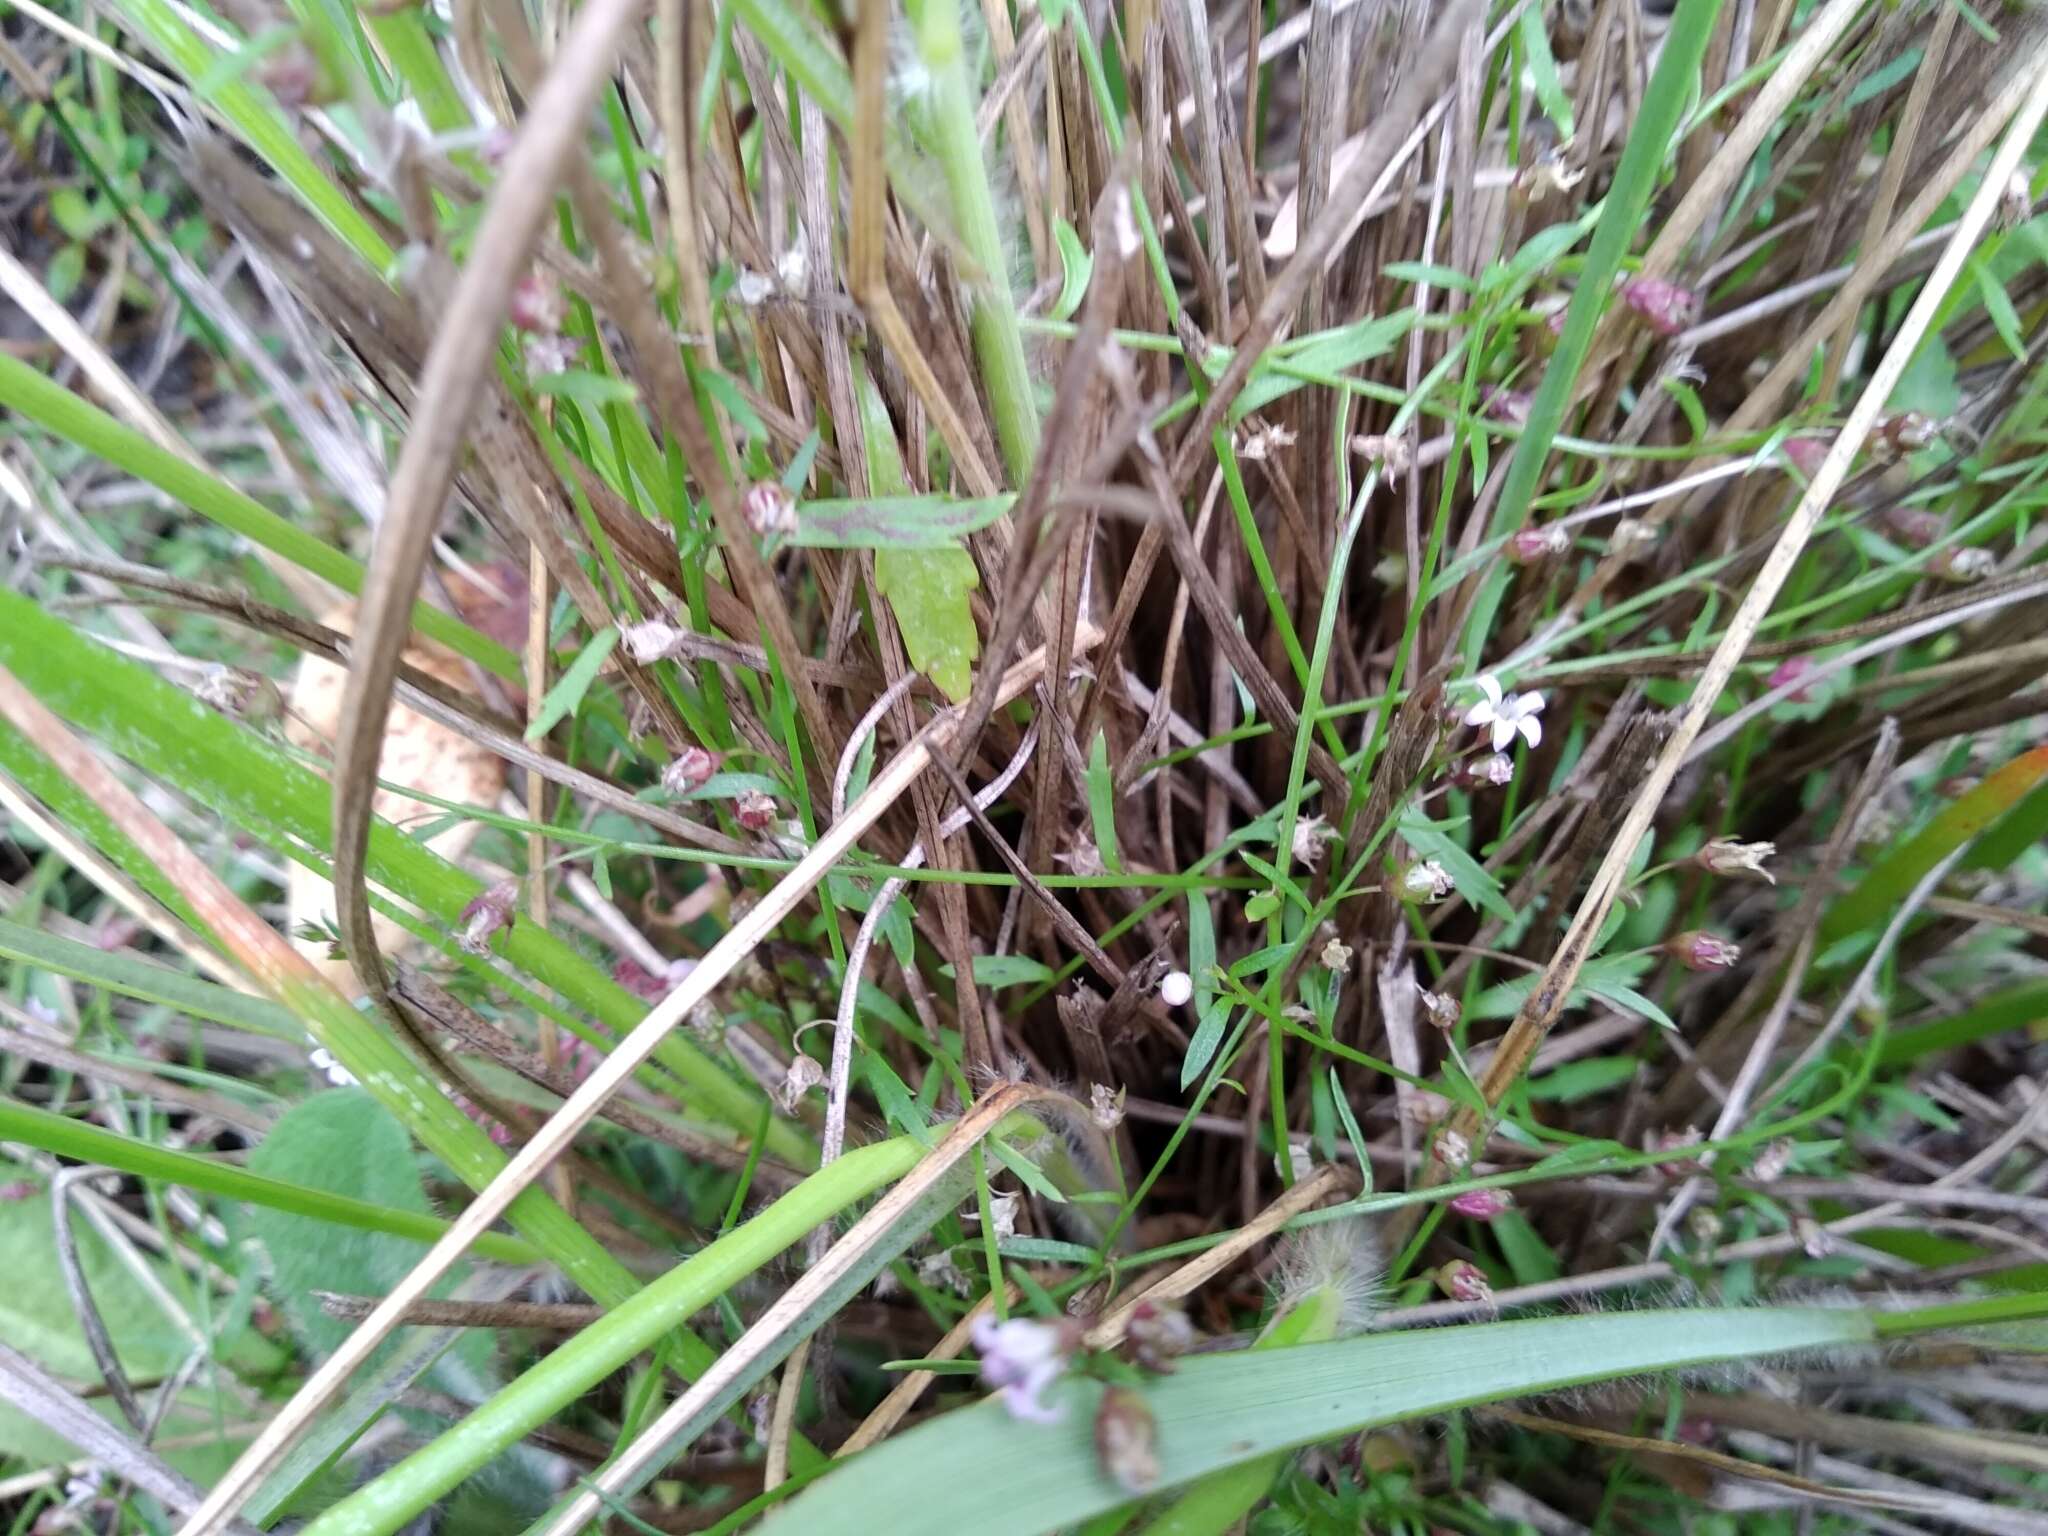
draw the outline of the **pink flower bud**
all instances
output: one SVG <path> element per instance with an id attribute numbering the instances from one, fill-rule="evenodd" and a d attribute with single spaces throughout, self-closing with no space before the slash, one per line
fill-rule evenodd
<path id="1" fill-rule="evenodd" d="M 1832 440 L 1815 437 L 1791 437 L 1780 444 L 1780 448 L 1789 462 L 1793 464 L 1805 478 L 1811 479 L 1818 471 L 1832 444 Z"/>
<path id="2" fill-rule="evenodd" d="M 1481 757 L 1463 760 L 1454 766 L 1451 776 L 1453 783 L 1462 788 L 1500 788 L 1511 782 L 1514 776 L 1514 761 L 1504 753 L 1495 752 Z"/>
<path id="3" fill-rule="evenodd" d="M 1693 291 L 1661 278 L 1635 277 L 1621 284 L 1620 294 L 1625 306 L 1659 336 L 1673 336 L 1685 329 L 1691 322 L 1698 309 L 1698 295 Z"/>
<path id="4" fill-rule="evenodd" d="M 750 791 L 740 796 L 735 808 L 735 817 L 742 827 L 757 832 L 766 830 L 774 821 L 777 808 L 775 800 L 767 794 L 757 791 Z"/>
<path id="5" fill-rule="evenodd" d="M 1671 937 L 1664 944 L 1665 951 L 1687 969 L 1699 972 L 1723 971 L 1733 967 L 1742 954 L 1738 945 L 1703 930 L 1687 930 Z"/>
<path id="6" fill-rule="evenodd" d="M 1434 1273 L 1433 1278 L 1438 1288 L 1451 1299 L 1462 1302 L 1490 1303 L 1493 1299 L 1493 1291 L 1485 1274 L 1477 1265 L 1465 1260 L 1452 1260 L 1439 1267 Z"/>
<path id="7" fill-rule="evenodd" d="M 743 496 L 742 511 L 754 533 L 762 536 L 790 534 L 797 528 L 795 499 L 783 485 L 775 481 L 762 481 L 752 485 Z"/>
<path id="8" fill-rule="evenodd" d="M 1571 537 L 1564 527 L 1556 524 L 1526 527 L 1517 531 L 1509 540 L 1507 550 L 1511 563 L 1523 566 L 1535 565 L 1568 553 L 1571 547 Z"/>
<path id="9" fill-rule="evenodd" d="M 1525 392 L 1496 387 L 1484 397 L 1481 408 L 1483 414 L 1493 419 L 1519 425 L 1526 423 L 1533 404 L 1533 397 Z"/>
<path id="10" fill-rule="evenodd" d="M 1452 1198 L 1449 1203 L 1450 1209 L 1460 1215 L 1483 1221 L 1489 1221 L 1511 1209 L 1514 1201 L 1508 1191 L 1501 1189 L 1482 1189 L 1464 1192 Z"/>
<path id="11" fill-rule="evenodd" d="M 1800 684 L 1815 668 L 1816 664 L 1808 657 L 1790 657 L 1780 662 L 1767 677 L 1767 685 L 1773 692 L 1790 684 Z M 1803 703 L 1810 702 L 1812 698 L 1811 690 L 1804 686 L 1796 686 L 1786 695 L 1788 702 Z"/>
<path id="12" fill-rule="evenodd" d="M 542 269 L 536 269 L 517 281 L 512 291 L 508 317 L 515 329 L 538 335 L 551 335 L 560 332 L 565 315 L 565 306 L 560 288 L 552 274 Z"/>
<path id="13" fill-rule="evenodd" d="M 489 954 L 491 939 L 500 930 L 509 930 L 516 920 L 517 886 L 512 880 L 504 880 L 489 886 L 465 906 L 460 915 L 461 928 L 457 937 L 458 945 L 468 953 L 480 956 Z"/>
<path id="14" fill-rule="evenodd" d="M 719 756 L 696 744 L 691 744 L 682 748 L 666 767 L 662 775 L 662 788 L 671 795 L 685 795 L 703 786 L 718 771 Z"/>
<path id="15" fill-rule="evenodd" d="M 1927 548 L 1939 540 L 1947 531 L 1947 520 L 1939 514 L 1923 508 L 1896 507 L 1888 513 L 1885 520 L 1887 527 L 1904 543 L 1913 548 Z"/>

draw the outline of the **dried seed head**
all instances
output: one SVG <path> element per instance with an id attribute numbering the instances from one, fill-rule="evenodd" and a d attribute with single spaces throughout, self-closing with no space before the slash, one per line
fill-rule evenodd
<path id="1" fill-rule="evenodd" d="M 1432 1146 L 1432 1154 L 1445 1168 L 1453 1172 L 1462 1171 L 1470 1165 L 1471 1149 L 1467 1138 L 1456 1130 L 1445 1128 L 1437 1136 Z"/>
<path id="2" fill-rule="evenodd" d="M 1936 574 L 1961 582 L 1979 581 L 1990 575 L 1996 567 L 1996 558 L 1990 550 L 1974 547 L 1961 547 L 1943 550 L 1930 562 L 1929 569 Z"/>
<path id="3" fill-rule="evenodd" d="M 826 1076 L 824 1067 L 812 1057 L 799 1053 L 791 1061 L 776 1096 L 785 1113 L 794 1113 L 805 1095 L 812 1089 L 824 1083 Z"/>
<path id="4" fill-rule="evenodd" d="M 461 926 L 457 936 L 458 945 L 469 954 L 480 956 L 489 955 L 492 936 L 501 930 L 509 930 L 515 922 L 518 888 L 512 880 L 504 880 L 487 887 L 465 906 L 459 917 Z"/>
<path id="5" fill-rule="evenodd" d="M 1338 938 L 1333 937 L 1326 942 L 1319 953 L 1319 960 L 1322 967 L 1338 975 L 1349 973 L 1355 955 L 1352 947 L 1345 944 Z"/>
<path id="6" fill-rule="evenodd" d="M 1338 838 L 1323 816 L 1318 815 L 1297 820 L 1291 840 L 1291 860 L 1301 868 L 1312 871 L 1318 868 L 1328 845 Z"/>
<path id="7" fill-rule="evenodd" d="M 1511 563 L 1521 566 L 1537 565 L 1568 553 L 1571 547 L 1571 536 L 1561 524 L 1524 527 L 1511 536 L 1506 550 Z"/>
<path id="8" fill-rule="evenodd" d="M 747 830 L 758 832 L 766 830 L 774 821 L 777 809 L 776 801 L 770 796 L 760 791 L 748 791 L 739 797 L 735 807 L 735 819 Z"/>
<path id="9" fill-rule="evenodd" d="M 636 664 L 644 665 L 673 656 L 687 632 L 661 620 L 655 619 L 620 627 L 621 639 L 628 655 Z"/>
<path id="10" fill-rule="evenodd" d="M 1608 539 L 1608 549 L 1611 554 L 1629 558 L 1657 544 L 1660 538 L 1658 530 L 1647 523 L 1634 518 L 1625 517 L 1618 519 Z"/>
<path id="11" fill-rule="evenodd" d="M 1238 457 L 1254 462 L 1264 462 L 1277 456 L 1296 441 L 1297 433 L 1281 425 L 1262 423 L 1241 435 L 1237 447 Z"/>
<path id="12" fill-rule="evenodd" d="M 1355 435 L 1350 443 L 1353 451 L 1369 459 L 1380 462 L 1389 478 L 1405 474 L 1412 467 L 1413 453 L 1408 437 L 1400 434 L 1387 435 Z"/>
<path id="13" fill-rule="evenodd" d="M 1457 1000 L 1445 994 L 1422 990 L 1419 994 L 1419 1000 L 1429 1023 L 1446 1034 L 1455 1029 L 1461 1017 L 1461 1007 Z"/>
<path id="14" fill-rule="evenodd" d="M 1439 861 L 1425 859 L 1409 866 L 1401 875 L 1399 881 L 1400 894 L 1408 900 L 1426 902 L 1441 901 L 1456 891 L 1455 880 Z"/>
<path id="15" fill-rule="evenodd" d="M 1162 1471 L 1156 1449 L 1157 1427 L 1153 1414 L 1139 1391 L 1119 1384 L 1105 1389 L 1095 1416 L 1094 1437 L 1097 1455 L 1104 1474 L 1128 1494 L 1144 1494 L 1156 1486 Z"/>
<path id="16" fill-rule="evenodd" d="M 750 527 L 759 536 L 781 536 L 795 533 L 797 526 L 796 503 L 792 494 L 779 481 L 759 481 L 749 487 L 742 500 L 742 510 Z"/>
<path id="17" fill-rule="evenodd" d="M 1113 1092 L 1104 1084 L 1092 1084 L 1090 1091 L 1090 1116 L 1097 1128 L 1107 1133 L 1115 1131 L 1124 1120 L 1127 1089 L 1120 1086 Z"/>
<path id="18" fill-rule="evenodd" d="M 1733 967 L 1740 959 L 1741 950 L 1738 945 L 1703 930 L 1688 930 L 1666 939 L 1664 950 L 1687 969 L 1699 972 L 1723 971 Z"/>
<path id="19" fill-rule="evenodd" d="M 1192 1322 L 1176 1302 L 1141 1300 L 1134 1307 L 1126 1327 L 1126 1349 L 1131 1359 L 1142 1368 L 1163 1374 L 1172 1372 L 1174 1359 L 1188 1351 L 1196 1341 L 1196 1331 Z"/>
<path id="20" fill-rule="evenodd" d="M 679 796 L 688 794 L 700 788 L 711 779 L 719 765 L 719 756 L 696 744 L 691 744 L 682 748 L 664 769 L 661 782 L 664 790 L 671 795 Z"/>
<path id="21" fill-rule="evenodd" d="M 1920 411 L 1909 410 L 1888 416 L 1881 421 L 1868 443 L 1869 450 L 1874 458 L 1883 463 L 1890 463 L 1929 446 L 1939 434 L 1938 425 L 1928 416 Z"/>
<path id="22" fill-rule="evenodd" d="M 1449 1200 L 1450 1209 L 1460 1215 L 1483 1221 L 1490 1221 L 1512 1208 L 1513 1200 L 1508 1191 L 1501 1189 L 1484 1189 L 1464 1192 Z"/>
<path id="23" fill-rule="evenodd" d="M 1635 277 L 1620 285 L 1620 295 L 1626 307 L 1657 335 L 1669 337 L 1683 331 L 1692 321 L 1698 310 L 1699 298 L 1695 292 L 1665 279 L 1650 277 Z"/>
<path id="24" fill-rule="evenodd" d="M 1775 885 L 1775 878 L 1765 866 L 1765 861 L 1776 854 L 1775 843 L 1767 842 L 1745 843 L 1727 839 L 1714 839 L 1705 844 L 1694 856 L 1694 862 L 1700 867 L 1714 874 L 1731 877 L 1756 877 Z"/>
<path id="25" fill-rule="evenodd" d="M 1476 1264 L 1460 1259 L 1450 1261 L 1439 1267 L 1433 1274 L 1434 1283 L 1447 1297 L 1460 1302 L 1490 1303 L 1493 1299 L 1493 1291 L 1484 1273 Z"/>
<path id="26" fill-rule="evenodd" d="M 1751 1166 L 1751 1176 L 1760 1182 L 1769 1183 L 1779 1178 L 1789 1167 L 1796 1148 L 1795 1142 L 1789 1137 L 1781 1137 L 1766 1143 L 1758 1152 Z"/>
<path id="27" fill-rule="evenodd" d="M 536 335 L 552 336 L 560 332 L 565 316 L 565 304 L 559 284 L 551 273 L 544 269 L 535 269 L 517 281 L 510 296 L 508 319 L 516 329 Z"/>

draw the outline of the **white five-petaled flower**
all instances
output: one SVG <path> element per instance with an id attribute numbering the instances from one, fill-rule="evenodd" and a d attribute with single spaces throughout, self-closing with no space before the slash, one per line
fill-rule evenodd
<path id="1" fill-rule="evenodd" d="M 1504 695 L 1498 680 L 1489 673 L 1475 679 L 1483 698 L 1469 709 L 1464 718 L 1468 726 L 1490 729 L 1492 746 L 1496 752 L 1504 751 L 1519 733 L 1533 749 L 1540 744 L 1542 733 L 1539 715 L 1545 704 L 1543 696 L 1535 691 Z"/>
<path id="2" fill-rule="evenodd" d="M 975 1317 L 970 1330 L 972 1342 L 981 1359 L 981 1374 L 988 1386 L 999 1390 L 1011 1415 L 1021 1420 L 1042 1423 L 1058 1422 L 1063 1410 L 1043 1401 L 1043 1393 L 1063 1372 L 1073 1346 L 1072 1329 L 1020 1317 L 999 1322 L 989 1313 Z"/>

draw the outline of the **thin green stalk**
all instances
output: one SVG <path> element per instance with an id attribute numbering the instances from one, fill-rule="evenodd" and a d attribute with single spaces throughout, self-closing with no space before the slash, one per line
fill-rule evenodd
<path id="1" fill-rule="evenodd" d="M 968 77 L 957 0 L 923 0 L 916 19 L 919 52 L 932 80 L 931 105 L 938 157 L 950 190 L 958 237 L 980 271 L 974 275 L 971 331 L 993 413 L 997 438 L 1011 479 L 1017 487 L 1026 483 L 1036 459 L 1039 442 L 1038 412 L 1009 281 L 1010 262 L 997 219 L 976 119 L 977 93 Z"/>
<path id="2" fill-rule="evenodd" d="M 1494 536 L 1510 534 L 1522 527 L 1571 401 L 1598 323 L 1611 298 L 1616 276 L 1654 195 L 1673 136 L 1691 97 L 1723 0 L 1679 0 L 1586 252 L 1559 339 L 1534 398 L 1513 455 L 1490 528 Z M 1468 666 L 1475 665 L 1509 577 L 1498 565 L 1490 572 L 1468 619 L 1463 648 Z"/>
<path id="3" fill-rule="evenodd" d="M 699 1251 L 554 1351 L 440 1437 L 313 1521 L 304 1536 L 387 1536 L 611 1374 L 838 1213 L 908 1172 L 927 1151 L 916 1138 L 901 1137 L 848 1152 L 804 1181 L 751 1220 Z"/>
<path id="4" fill-rule="evenodd" d="M 235 1165 L 189 1153 L 168 1149 L 0 1096 L 0 1139 L 18 1141 L 49 1153 L 218 1196 L 360 1230 L 377 1232 L 430 1244 L 444 1234 L 449 1224 L 431 1216 L 395 1209 L 255 1174 Z M 507 1234 L 485 1233 L 474 1246 L 478 1256 L 523 1266 L 541 1261 L 541 1255 L 531 1242 Z"/>
<path id="5" fill-rule="evenodd" d="M 360 594 L 363 577 L 362 565 L 284 519 L 223 480 L 153 442 L 14 357 L 0 351 L 0 404 L 101 460 L 156 487 L 188 509 L 278 555 L 350 594 Z M 519 683 L 522 675 L 517 657 L 451 615 L 421 603 L 413 611 L 414 629 L 509 681 Z"/>

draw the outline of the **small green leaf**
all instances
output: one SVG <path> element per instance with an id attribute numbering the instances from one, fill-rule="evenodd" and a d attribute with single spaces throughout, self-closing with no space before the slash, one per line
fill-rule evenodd
<path id="1" fill-rule="evenodd" d="M 978 985 L 991 988 L 1040 983 L 1053 979 L 1055 973 L 1042 962 L 1023 955 L 1006 954 L 975 956 L 973 962 L 973 976 Z M 949 964 L 940 968 L 941 974 L 952 978 L 956 973 L 955 967 Z"/>
<path id="2" fill-rule="evenodd" d="M 944 549 L 957 547 L 962 537 L 994 524 L 1013 504 L 1015 497 L 1007 494 L 983 499 L 957 499 L 941 496 L 876 496 L 863 499 L 821 499 L 802 503 L 796 508 L 797 526 L 786 541 L 793 546 L 816 548 Z"/>
<path id="3" fill-rule="evenodd" d="M 1107 755 L 1106 735 L 1099 727 L 1091 742 L 1085 778 L 1095 841 L 1105 869 L 1112 874 L 1122 872 L 1115 822 L 1114 783 Z"/>
<path id="4" fill-rule="evenodd" d="M 1471 278 L 1453 268 L 1434 263 L 1401 261 L 1386 264 L 1381 270 L 1385 276 L 1401 281 L 1419 284 L 1426 283 L 1435 287 L 1461 292 L 1471 292 L 1477 287 Z"/>
<path id="5" fill-rule="evenodd" d="M 1569 140 L 1574 133 L 1571 102 L 1562 85 L 1556 62 L 1551 50 L 1542 8 L 1531 6 L 1522 11 L 1519 23 L 1521 40 L 1524 48 L 1528 81 L 1533 88 L 1542 111 L 1556 128 L 1561 140 Z"/>
<path id="6" fill-rule="evenodd" d="M 59 248 L 49 261 L 45 274 L 45 285 L 52 299 L 61 304 L 67 302 L 82 285 L 87 248 L 82 244 L 70 243 Z"/>
<path id="7" fill-rule="evenodd" d="M 630 382 L 612 375 L 579 369 L 572 369 L 541 375 L 532 382 L 535 393 L 570 400 L 582 405 L 599 408 L 611 405 L 630 405 L 638 400 L 638 390 Z"/>
<path id="8" fill-rule="evenodd" d="M 2018 362 L 2026 363 L 2029 355 L 2020 319 L 2004 286 L 1987 264 L 1975 263 L 1975 277 L 1987 314 L 2000 338 Z"/>
<path id="9" fill-rule="evenodd" d="M 979 584 L 978 572 L 967 550 L 955 546 L 935 549 L 877 549 L 874 559 L 876 584 L 889 603 L 901 631 L 911 664 L 926 675 L 952 702 L 964 702 L 972 689 L 972 665 L 981 648 L 968 596 Z"/>
<path id="10" fill-rule="evenodd" d="M 1231 1009 L 1219 998 L 1200 1018 L 1184 1059 L 1179 1085 L 1184 1091 L 1207 1069 L 1223 1038 Z"/>
<path id="11" fill-rule="evenodd" d="M 620 638 L 617 628 L 607 628 L 595 634 L 544 697 L 539 711 L 526 732 L 526 740 L 539 740 L 557 723 L 576 709 Z"/>
<path id="12" fill-rule="evenodd" d="M 1264 921 L 1274 915 L 1280 908 L 1282 899 L 1278 891 L 1270 887 L 1256 893 L 1247 900 L 1243 909 L 1246 920 L 1254 923 Z"/>
<path id="13" fill-rule="evenodd" d="M 52 220 L 70 240 L 87 243 L 106 227 L 112 215 L 108 204 L 87 197 L 75 187 L 65 186 L 51 192 L 48 201 L 48 210 Z"/>
<path id="14" fill-rule="evenodd" d="M 1054 231 L 1062 262 L 1063 278 L 1061 291 L 1050 312 L 1050 318 L 1060 321 L 1068 320 L 1078 309 L 1092 275 L 1092 257 L 1083 246 L 1079 235 L 1063 217 L 1055 220 Z M 1056 28 L 1057 23 L 1047 16 L 1048 26 Z"/>

